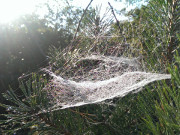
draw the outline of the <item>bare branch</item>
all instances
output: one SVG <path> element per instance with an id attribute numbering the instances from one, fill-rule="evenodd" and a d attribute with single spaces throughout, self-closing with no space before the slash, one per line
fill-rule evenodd
<path id="1" fill-rule="evenodd" d="M 86 8 L 83 13 L 79 21 L 78 26 L 76 30 L 76 32 L 73 38 L 73 42 L 76 38 L 77 34 L 79 31 L 80 25 L 83 18 L 86 13 L 86 12 L 88 8 L 91 4 L 93 0 L 91 0 Z"/>
<path id="2" fill-rule="evenodd" d="M 117 25 L 121 33 L 121 29 L 120 24 L 114 12 L 114 10 L 110 3 L 111 2 L 108 2 L 109 6 L 110 6 L 111 10 L 112 13 L 115 18 Z"/>

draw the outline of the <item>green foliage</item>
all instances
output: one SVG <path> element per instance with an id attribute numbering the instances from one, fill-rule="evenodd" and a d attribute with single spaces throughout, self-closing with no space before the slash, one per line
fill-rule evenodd
<path id="1" fill-rule="evenodd" d="M 173 68 L 169 68 L 169 72 L 170 72 L 172 77 L 171 81 L 168 81 L 158 82 L 157 85 L 154 85 L 153 88 L 155 90 L 156 96 L 151 98 L 148 102 L 146 101 L 141 97 L 140 103 L 141 109 L 145 112 L 146 112 L 143 118 L 143 120 L 145 123 L 145 125 L 147 133 L 158 134 L 168 134 L 175 135 L 180 133 L 180 111 L 179 107 L 180 103 L 180 80 L 179 71 L 176 66 L 171 67 Z M 179 63 L 179 57 L 177 57 L 176 62 Z M 149 92 L 152 89 L 148 88 Z M 148 103 L 150 103 L 151 101 L 151 105 L 147 104 Z M 144 109 L 147 108 L 149 109 Z"/>
<path id="2" fill-rule="evenodd" d="M 178 34 L 179 32 L 179 9 L 180 5 L 179 1 L 173 0 L 175 1 L 161 0 L 151 0 L 148 4 L 147 6 L 142 6 L 141 8 L 137 8 L 132 10 L 128 13 L 126 15 L 133 18 L 131 22 L 122 22 L 120 23 L 121 29 L 121 33 L 131 45 L 131 53 L 136 56 L 140 55 L 144 55 L 143 56 L 145 60 L 144 63 L 150 70 L 155 71 L 167 71 L 167 66 L 174 61 L 173 56 L 175 54 L 175 50 L 177 50 L 179 46 Z"/>
<path id="3" fill-rule="evenodd" d="M 164 70 L 167 66 L 167 63 L 171 63 L 174 59 L 172 57 L 175 51 L 174 51 L 177 47 L 179 42 L 176 35 L 178 33 L 179 25 L 179 20 L 176 18 L 179 18 L 179 14 L 177 13 L 179 8 L 179 2 L 175 0 L 173 4 L 172 1 L 156 0 L 151 0 L 147 7 L 143 8 L 141 15 L 140 22 L 141 20 L 142 34 L 142 42 L 145 53 L 147 53 L 148 60 L 152 63 L 151 65 L 153 69 L 158 70 L 163 70 L 163 68 L 159 66 L 161 65 L 165 65 Z"/>
<path id="4" fill-rule="evenodd" d="M 33 74 L 31 79 L 24 83 L 25 82 L 20 82 L 20 88 L 23 94 L 23 96 L 19 96 L 11 89 L 6 93 L 3 95 L 5 99 L 11 103 L 10 105 L 2 104 L 0 104 L 0 106 L 6 108 L 7 113 L 5 114 L 0 114 L 5 117 L 5 120 L 0 120 L 1 127 L 3 131 L 2 132 L 4 133 L 13 134 L 23 129 L 32 129 L 31 131 L 33 134 L 34 130 L 33 128 L 38 128 L 37 130 L 41 129 L 41 128 L 45 127 L 45 125 L 40 118 L 41 117 L 36 117 L 39 115 L 38 112 L 43 109 L 47 109 L 50 105 L 47 99 L 47 94 L 46 92 L 42 90 L 45 86 L 47 84 L 47 80 L 42 77 L 43 76 L 38 76 L 35 74 Z M 35 126 L 39 123 L 38 127 Z"/>

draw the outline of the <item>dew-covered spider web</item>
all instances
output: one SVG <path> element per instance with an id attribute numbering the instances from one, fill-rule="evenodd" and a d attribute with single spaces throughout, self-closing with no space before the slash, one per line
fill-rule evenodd
<path id="1" fill-rule="evenodd" d="M 119 34 L 119 31 L 111 33 L 110 28 L 112 24 L 114 16 L 112 14 L 109 9 L 102 18 L 97 14 L 94 21 L 98 21 L 98 23 L 87 23 L 83 31 L 79 34 L 79 38 L 77 44 L 73 44 L 71 49 L 67 50 L 62 54 L 61 51 L 59 55 L 70 54 L 74 51 L 74 55 L 70 65 L 68 68 L 58 69 L 63 71 L 59 71 L 57 70 L 53 71 L 51 67 L 48 69 L 44 69 L 52 78 L 44 90 L 48 92 L 48 97 L 52 106 L 51 111 L 54 110 L 63 109 L 72 107 L 76 107 L 88 104 L 101 103 L 108 100 L 119 97 L 123 97 L 129 93 L 134 93 L 140 91 L 143 87 L 152 82 L 165 79 L 169 79 L 172 77 L 168 74 L 163 74 L 147 72 L 142 66 L 139 58 L 129 58 L 125 55 L 124 57 L 123 53 L 125 52 L 129 53 L 128 50 L 131 45 L 126 42 L 126 37 L 130 36 L 126 35 Z M 122 33 L 128 34 L 125 28 Z M 56 56 L 57 60 L 61 57 Z M 68 58 L 67 62 L 72 58 Z M 89 22 L 93 21 L 91 18 Z M 118 38 L 115 41 L 114 38 Z M 74 50 L 70 50 L 74 47 Z M 80 50 L 80 53 L 77 51 Z"/>
<path id="2" fill-rule="evenodd" d="M 44 89 L 48 91 L 49 99 L 54 105 L 52 109 L 64 109 L 66 108 L 80 106 L 88 104 L 99 103 L 103 101 L 117 97 L 122 97 L 126 95 L 131 92 L 133 93 L 141 90 L 141 88 L 150 83 L 159 80 L 165 79 L 169 79 L 172 77 L 168 74 L 161 74 L 146 72 L 142 71 L 140 64 L 137 58 L 131 59 L 120 57 L 111 56 L 97 55 L 90 55 L 79 59 L 74 65 L 74 70 L 76 70 L 72 76 L 70 76 L 66 79 L 56 74 L 49 70 L 46 70 L 52 78 L 51 82 L 47 85 Z M 79 67 L 83 67 L 83 69 L 79 69 Z"/>

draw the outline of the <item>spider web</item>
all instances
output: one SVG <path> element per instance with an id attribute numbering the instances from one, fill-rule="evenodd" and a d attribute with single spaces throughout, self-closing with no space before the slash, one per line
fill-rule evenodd
<path id="1" fill-rule="evenodd" d="M 112 99 L 116 97 L 122 97 L 126 95 L 131 92 L 137 92 L 141 90 L 141 88 L 150 83 L 159 80 L 165 79 L 169 79 L 172 77 L 168 74 L 164 74 L 150 73 L 141 71 L 140 65 L 137 58 L 131 59 L 120 57 L 111 56 L 95 55 L 92 55 L 81 58 L 75 64 L 75 68 L 78 69 L 78 66 L 84 66 L 84 69 L 79 69 L 77 73 L 67 79 L 65 79 L 49 70 L 45 70 L 52 76 L 51 82 L 44 88 L 48 93 L 50 101 L 54 106 L 50 110 L 62 109 L 90 104 L 99 103 L 108 99 Z M 88 72 L 83 71 L 81 70 L 87 69 L 88 67 Z M 84 74 L 80 73 L 83 72 Z"/>
<path id="2" fill-rule="evenodd" d="M 146 72 L 142 67 L 141 63 L 139 58 L 134 58 L 122 57 L 124 52 L 128 53 L 128 50 L 132 51 L 137 48 L 131 48 L 130 44 L 126 42 L 126 37 L 121 34 L 119 36 L 119 32 L 111 32 L 110 28 L 112 20 L 112 15 L 109 11 L 101 19 L 97 20 L 99 25 L 96 25 L 96 23 L 88 23 L 83 31 L 79 35 L 79 39 L 76 47 L 75 41 L 68 53 L 68 49 L 65 49 L 65 52 L 61 53 L 63 58 L 67 54 L 73 54 L 72 52 L 74 51 L 74 58 L 68 68 L 64 67 L 63 68 L 64 71 L 59 72 L 63 74 L 58 74 L 54 72 L 50 69 L 44 69 L 52 78 L 50 83 L 43 89 L 48 92 L 48 95 L 50 102 L 53 106 L 49 110 L 53 111 L 54 110 L 63 109 L 67 108 L 80 106 L 88 104 L 100 103 L 104 101 L 118 97 L 122 97 L 130 93 L 139 92 L 143 87 L 152 82 L 165 79 L 170 79 L 172 75 L 166 74 L 162 74 Z M 121 40 L 111 46 L 108 44 L 110 40 L 114 41 L 114 37 L 116 37 L 116 33 L 119 40 Z M 89 44 L 83 41 L 83 39 L 92 41 Z M 94 28 L 98 28 L 101 30 L 96 33 Z M 124 29 L 122 33 L 129 33 Z M 84 46 L 84 48 L 79 47 L 77 45 Z M 71 50 L 74 46 L 75 50 Z M 77 53 L 79 49 L 81 53 Z M 96 18 L 99 18 L 98 14 Z M 83 35 L 82 40 L 80 40 Z"/>

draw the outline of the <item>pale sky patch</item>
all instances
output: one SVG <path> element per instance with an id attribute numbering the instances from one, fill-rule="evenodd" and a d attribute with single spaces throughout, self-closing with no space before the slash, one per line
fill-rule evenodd
<path id="1" fill-rule="evenodd" d="M 51 2 L 50 3 L 54 0 L 48 0 L 0 0 L 0 23 L 6 23 L 10 22 L 14 20 L 20 16 L 33 13 L 35 10 L 37 5 L 44 3 L 47 1 Z M 107 7 L 109 7 L 108 2 L 110 2 L 114 9 L 120 10 L 126 7 L 128 11 L 129 10 L 130 10 L 136 6 L 127 6 L 127 3 L 126 5 L 125 0 L 122 0 L 122 2 L 117 2 L 113 0 L 94 0 L 91 5 L 93 7 L 100 6 L 102 3 L 101 14 L 103 14 L 104 13 Z M 72 5 L 78 7 L 82 7 L 80 8 L 85 9 L 88 4 L 91 1 L 89 0 L 73 0 L 72 2 L 68 2 Z M 47 9 L 44 8 L 43 10 L 43 8 L 38 10 L 34 13 L 40 14 L 38 15 L 43 16 L 46 12 L 47 14 Z M 122 16 L 117 15 L 118 19 L 121 20 L 127 19 L 126 17 L 121 15 Z M 61 4 L 62 5 L 63 5 L 62 1 Z"/>

